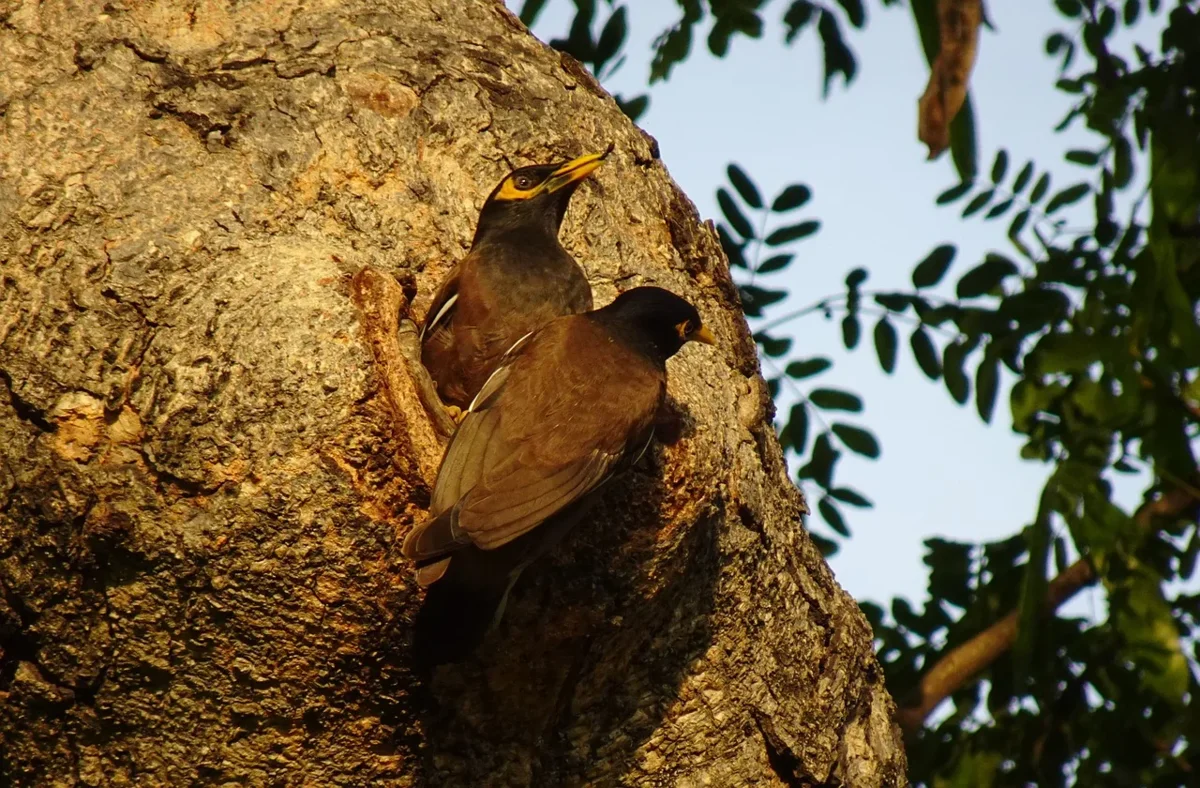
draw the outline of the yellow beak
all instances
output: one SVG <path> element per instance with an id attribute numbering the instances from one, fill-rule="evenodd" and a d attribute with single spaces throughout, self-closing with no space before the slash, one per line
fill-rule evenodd
<path id="1" fill-rule="evenodd" d="M 557 169 L 544 185 L 543 190 L 547 192 L 556 191 L 564 187 L 578 182 L 585 178 L 598 168 L 613 149 L 614 145 L 610 144 L 603 152 L 587 154 L 567 162 Z"/>
<path id="2" fill-rule="evenodd" d="M 716 338 L 708 328 L 702 325 L 688 336 L 689 341 L 695 341 L 710 345 L 716 345 Z"/>

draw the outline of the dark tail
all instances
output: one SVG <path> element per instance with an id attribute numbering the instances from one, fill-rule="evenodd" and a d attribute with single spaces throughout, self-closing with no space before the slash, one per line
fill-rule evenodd
<path id="1" fill-rule="evenodd" d="M 429 584 L 424 601 L 415 621 L 413 645 L 414 657 L 418 667 L 430 668 L 437 665 L 460 661 L 476 649 L 499 619 L 510 588 L 522 569 L 556 543 L 576 521 L 590 503 L 590 496 L 574 504 L 526 534 L 494 550 L 482 550 L 470 544 L 449 554 L 449 563 L 443 574 Z M 409 556 L 421 554 L 415 547 L 422 536 L 410 537 L 414 547 Z M 434 558 L 444 554 L 429 550 Z"/>
<path id="2" fill-rule="evenodd" d="M 426 669 L 464 659 L 476 649 L 497 621 L 510 586 L 507 573 L 479 565 L 482 551 L 469 547 L 454 555 L 444 576 L 430 586 L 414 623 L 413 652 L 417 666 Z"/>

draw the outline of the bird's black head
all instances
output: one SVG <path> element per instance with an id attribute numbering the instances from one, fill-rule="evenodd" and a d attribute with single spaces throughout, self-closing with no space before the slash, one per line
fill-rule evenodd
<path id="1" fill-rule="evenodd" d="M 696 309 L 688 301 L 665 289 L 644 285 L 622 293 L 612 303 L 593 314 L 615 332 L 650 357 L 663 362 L 675 354 L 687 341 L 696 341 L 711 345 L 716 343 L 713 334 L 703 325 Z"/>
<path id="2" fill-rule="evenodd" d="M 524 167 L 514 170 L 499 183 L 488 198 L 480 214 L 475 235 L 475 243 L 488 236 L 501 234 L 516 230 L 543 234 L 556 239 L 570 199 L 580 182 L 600 166 L 614 146 L 610 145 L 604 152 L 584 155 L 566 162 Z"/>

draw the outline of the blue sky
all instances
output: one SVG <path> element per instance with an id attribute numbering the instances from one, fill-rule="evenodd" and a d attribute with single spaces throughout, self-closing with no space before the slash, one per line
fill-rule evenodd
<path id="1" fill-rule="evenodd" d="M 883 9 L 871 2 L 866 31 L 844 31 L 859 60 L 858 76 L 848 88 L 836 83 L 826 100 L 821 99 L 821 52 L 813 30 L 786 47 L 778 18 L 785 5 L 770 2 L 763 14 L 769 21 L 763 40 L 734 39 L 726 59 L 711 56 L 699 35 L 690 58 L 666 82 L 650 87 L 651 105 L 639 123 L 658 140 L 665 165 L 706 218 L 720 218 L 714 195 L 730 161 L 740 164 L 768 198 L 790 182 L 804 182 L 814 190 L 813 200 L 797 215 L 822 220 L 822 230 L 799 246 L 797 259 L 786 272 L 763 283 L 791 290 L 791 300 L 767 313 L 776 315 L 843 290 L 845 273 L 860 265 L 872 272 L 868 287 L 906 289 L 912 267 L 940 242 L 956 243 L 960 252 L 946 281 L 952 282 L 993 250 L 1017 257 L 1005 237 L 1007 220 L 959 219 L 959 209 L 935 207 L 935 195 L 958 181 L 948 155 L 932 163 L 916 137 L 916 104 L 929 74 L 908 8 Z M 1021 441 L 1009 428 L 1007 385 L 1002 389 L 992 427 L 982 424 L 971 402 L 963 408 L 917 370 L 904 339 L 895 375 L 881 373 L 867 334 L 857 352 L 842 351 L 839 323 L 814 314 L 788 325 L 795 356 L 831 356 L 836 367 L 817 381 L 861 393 L 867 406 L 859 421 L 877 433 L 884 451 L 876 462 L 847 455 L 838 466 L 838 482 L 858 489 L 874 501 L 874 510 L 844 509 L 854 535 L 830 561 L 840 583 L 857 598 L 887 602 L 894 594 L 923 600 L 926 580 L 922 540 L 933 536 L 982 542 L 1014 533 L 1031 520 L 1049 467 L 1019 460 Z M 985 173 L 998 146 L 1009 150 L 1011 169 L 1031 159 L 1052 173 L 1055 190 L 1085 178 L 1089 172 L 1062 161 L 1065 150 L 1098 145 L 1079 127 L 1055 135 L 1052 130 L 1070 109 L 1069 97 L 1054 89 L 1058 64 L 1044 54 L 1045 35 L 1065 26 L 1049 2 L 988 4 L 997 32 L 983 31 L 972 86 L 979 136 L 980 167 Z M 605 86 L 628 97 L 645 91 L 653 39 L 678 19 L 678 5 L 667 0 L 630 4 L 627 63 Z M 569 0 L 550 0 L 534 31 L 545 40 L 565 33 L 575 8 Z M 1094 613 L 1103 602 L 1098 591 L 1088 591 L 1071 606 L 1076 613 Z M 1140 501 L 1141 485 L 1133 481 L 1118 486 L 1119 501 L 1131 509 Z M 780 413 L 791 404 L 786 391 L 781 396 Z M 1153 35 L 1143 24 L 1136 38 Z"/>

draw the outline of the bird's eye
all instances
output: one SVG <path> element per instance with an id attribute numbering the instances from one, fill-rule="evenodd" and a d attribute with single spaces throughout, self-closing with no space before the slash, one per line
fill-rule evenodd
<path id="1" fill-rule="evenodd" d="M 528 175 L 519 175 L 514 178 L 514 184 L 518 190 L 527 191 L 536 186 L 534 179 Z"/>

